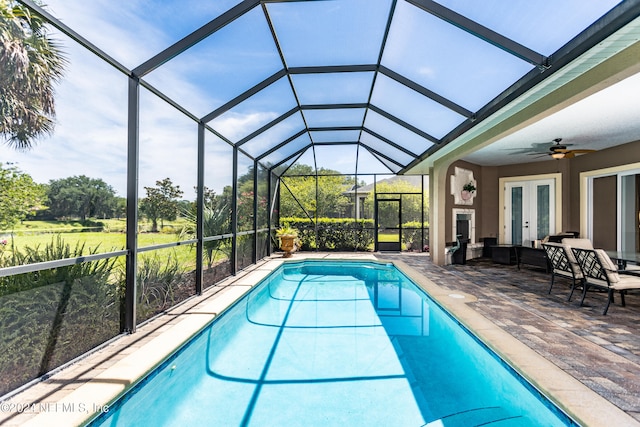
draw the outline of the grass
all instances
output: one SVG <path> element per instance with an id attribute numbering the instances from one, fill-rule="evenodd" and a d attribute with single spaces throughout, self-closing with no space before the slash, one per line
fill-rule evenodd
<path id="1" fill-rule="evenodd" d="M 400 237 L 398 233 L 394 233 L 388 234 L 378 233 L 378 241 L 381 242 L 398 242 Z"/>
<path id="2" fill-rule="evenodd" d="M 84 253 L 96 252 L 101 253 L 123 250 L 126 246 L 126 236 L 124 232 L 126 225 L 126 219 L 115 219 L 101 220 L 94 219 L 87 221 L 25 221 L 18 226 L 14 227 L 13 231 L 0 233 L 0 238 L 8 240 L 4 249 L 5 255 L 14 248 L 19 251 L 24 251 L 25 248 L 45 248 L 56 236 L 60 235 L 64 241 L 74 247 L 77 243 L 84 244 Z M 155 245 L 180 241 L 179 232 L 182 228 L 183 220 L 165 222 L 163 230 L 159 233 L 142 232 L 138 234 L 138 247 L 142 248 Z M 161 254 L 175 251 L 179 264 L 187 268 L 193 268 L 195 264 L 195 249 L 190 245 L 160 250 L 156 252 Z M 150 224 L 141 220 L 140 224 L 142 230 L 150 229 Z M 227 257 L 221 252 L 215 255 L 217 260 Z M 104 231 L 91 231 L 97 226 L 102 226 Z M 151 253 L 144 252 L 139 256 L 142 258 L 148 257 Z"/>
<path id="3" fill-rule="evenodd" d="M 7 235 L 12 233 L 18 235 L 33 233 L 62 232 L 78 232 L 82 231 L 87 232 L 100 229 L 106 232 L 124 232 L 126 228 L 126 219 L 102 219 L 92 218 L 85 221 L 75 220 L 62 220 L 54 221 L 32 220 L 24 221 L 14 226 L 12 230 L 0 230 L 0 235 Z M 179 218 L 174 221 L 165 221 L 163 231 L 168 232 L 179 232 L 186 222 L 183 218 Z M 138 223 L 142 232 L 149 231 L 151 227 L 151 222 L 141 219 Z M 162 222 L 157 225 L 162 226 Z"/>
<path id="4" fill-rule="evenodd" d="M 126 244 L 126 235 L 122 233 L 90 232 L 66 232 L 60 234 L 65 241 L 74 245 L 78 242 L 84 243 L 87 250 L 98 248 L 100 252 L 107 252 L 121 250 L 125 248 Z M 29 234 L 18 234 L 13 236 L 13 243 L 18 250 L 22 250 L 25 247 L 45 246 L 57 233 L 53 233 Z M 140 233 L 138 236 L 138 247 L 144 247 L 159 244 L 174 242 L 178 241 L 178 235 L 174 234 L 156 233 Z M 10 238 L 7 238 L 8 242 L 6 248 L 9 251 L 12 243 Z"/>

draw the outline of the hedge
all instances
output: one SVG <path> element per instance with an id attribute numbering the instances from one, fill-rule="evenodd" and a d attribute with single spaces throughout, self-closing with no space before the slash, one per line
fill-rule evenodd
<path id="1" fill-rule="evenodd" d="M 374 219 L 332 218 L 318 218 L 318 233 L 316 242 L 316 230 L 314 222 L 308 218 L 288 217 L 282 217 L 280 220 L 281 224 L 286 224 L 298 230 L 300 250 L 347 251 L 362 251 L 373 250 L 375 227 Z M 402 242 L 407 250 L 422 250 L 422 225 L 425 230 L 425 239 L 428 243 L 428 223 L 421 224 L 417 221 L 402 223 Z"/>
<path id="2" fill-rule="evenodd" d="M 317 242 L 316 239 L 316 227 L 313 221 L 307 218 L 289 218 L 280 218 L 282 224 L 288 224 L 299 231 L 298 235 L 301 247 L 300 250 L 345 251 L 360 251 L 371 250 L 374 242 L 374 221 L 369 219 L 365 220 L 356 220 L 352 218 L 345 219 L 341 218 L 319 218 L 317 222 Z"/>

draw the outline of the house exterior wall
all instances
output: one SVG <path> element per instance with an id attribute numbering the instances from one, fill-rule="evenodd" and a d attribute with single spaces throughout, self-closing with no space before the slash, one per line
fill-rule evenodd
<path id="1" fill-rule="evenodd" d="M 580 229 L 580 198 L 580 174 L 584 172 L 597 171 L 601 169 L 610 168 L 635 163 L 640 163 L 640 140 L 630 143 L 599 151 L 588 155 L 579 156 L 572 160 L 571 166 L 570 187 L 575 190 L 570 193 L 571 198 L 570 205 L 578 207 L 570 212 L 569 221 L 570 226 L 577 230 Z"/>
<path id="2" fill-rule="evenodd" d="M 474 164 L 462 161 L 456 161 L 449 166 L 447 172 L 447 181 L 446 187 L 447 193 L 445 197 L 446 202 L 445 207 L 446 214 L 444 218 L 445 230 L 445 240 L 448 244 L 456 239 L 452 232 L 453 226 L 452 212 L 454 208 L 474 209 L 475 213 L 476 241 L 480 237 L 484 236 L 482 227 L 483 215 L 482 209 L 484 197 L 482 188 L 483 184 L 482 173 L 482 167 Z M 454 195 L 450 193 L 451 183 L 451 176 L 454 175 L 456 166 L 457 167 L 472 171 L 477 184 L 476 196 L 472 199 L 472 204 L 468 205 L 458 205 L 454 203 Z"/>
<path id="3" fill-rule="evenodd" d="M 499 218 L 500 212 L 499 197 L 502 190 L 499 186 L 499 179 L 508 177 L 531 176 L 555 173 L 562 173 L 562 228 L 557 232 L 581 229 L 580 218 L 580 173 L 587 171 L 593 171 L 633 163 L 640 163 L 640 141 L 630 143 L 602 150 L 592 154 L 579 156 L 572 159 L 553 160 L 512 165 L 484 167 L 460 160 L 454 162 L 447 168 L 446 183 L 445 208 L 443 220 L 445 240 L 448 244 L 454 240 L 452 233 L 452 210 L 459 206 L 454 204 L 454 197 L 449 192 L 451 177 L 454 173 L 455 166 L 472 171 L 477 182 L 477 194 L 471 206 L 464 206 L 476 210 L 476 241 L 486 237 L 498 237 L 502 233 L 499 229 Z"/>

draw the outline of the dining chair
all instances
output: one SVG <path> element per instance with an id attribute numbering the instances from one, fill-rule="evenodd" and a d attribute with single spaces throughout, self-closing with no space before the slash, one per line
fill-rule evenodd
<path id="1" fill-rule="evenodd" d="M 551 265 L 551 271 L 550 286 L 548 292 L 550 294 L 554 284 L 556 276 L 567 278 L 572 280 L 571 291 L 566 301 L 570 301 L 575 288 L 582 285 L 583 279 L 583 274 L 578 264 L 574 260 L 572 263 L 573 255 L 568 246 L 558 243 L 547 242 L 542 244 L 548 259 Z"/>
<path id="2" fill-rule="evenodd" d="M 625 294 L 627 290 L 634 289 L 640 289 L 640 277 L 632 275 L 620 274 L 615 263 L 610 258 L 604 250 L 600 249 L 588 249 L 572 247 L 571 250 L 583 274 L 583 293 L 580 305 L 582 307 L 587 292 L 589 288 L 596 288 L 606 290 L 608 295 L 607 303 L 602 314 L 606 315 L 609 307 L 614 297 L 614 292 L 619 291 L 621 296 L 621 305 L 625 307 Z"/>

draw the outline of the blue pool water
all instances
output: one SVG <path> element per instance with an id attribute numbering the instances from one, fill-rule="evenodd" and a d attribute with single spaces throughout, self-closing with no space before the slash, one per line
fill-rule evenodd
<path id="1" fill-rule="evenodd" d="M 308 261 L 284 264 L 112 406 L 109 412 L 94 420 L 92 425 L 109 426 L 293 426 L 474 426 L 563 426 L 575 424 L 491 353 L 395 267 L 372 262 Z"/>

